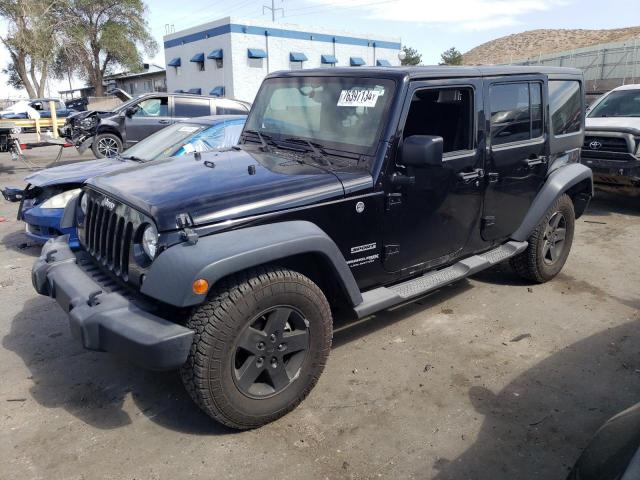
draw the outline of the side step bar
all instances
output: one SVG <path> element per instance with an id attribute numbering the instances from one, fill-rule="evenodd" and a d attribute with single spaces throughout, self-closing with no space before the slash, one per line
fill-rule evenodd
<path id="1" fill-rule="evenodd" d="M 448 285 L 506 260 L 524 251 L 527 247 L 527 242 L 510 241 L 494 249 L 478 255 L 471 256 L 443 269 L 427 273 L 419 277 L 388 287 L 381 287 L 362 293 L 363 302 L 354 308 L 359 319 L 376 312 L 407 301 Z"/>

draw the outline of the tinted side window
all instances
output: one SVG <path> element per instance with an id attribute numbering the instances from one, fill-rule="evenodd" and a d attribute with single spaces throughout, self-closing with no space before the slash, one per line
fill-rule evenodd
<path id="1" fill-rule="evenodd" d="M 532 124 L 531 137 L 536 138 L 542 136 L 543 130 L 543 117 L 542 94 L 542 84 L 538 83 L 530 83 L 531 114 Z"/>
<path id="2" fill-rule="evenodd" d="M 210 115 L 210 100 L 205 98 L 186 98 L 174 97 L 174 101 L 175 109 L 174 116 L 179 117 L 197 117 Z"/>
<path id="3" fill-rule="evenodd" d="M 579 81 L 565 81 L 551 80 L 549 83 L 549 100 L 552 126 L 554 135 L 563 135 L 580 131 L 582 114 L 582 98 Z"/>
<path id="4" fill-rule="evenodd" d="M 229 114 L 246 114 L 249 110 L 242 104 L 226 100 L 216 100 L 216 112 L 218 115 Z"/>
<path id="5" fill-rule="evenodd" d="M 492 85 L 490 89 L 491 117 L 491 130 L 492 144 L 496 145 L 527 140 L 541 136 L 543 131 L 542 84 L 536 82 L 526 83 L 519 83 Z"/>
<path id="6" fill-rule="evenodd" d="M 530 139 L 530 124 L 529 83 L 512 83 L 514 84 L 493 85 L 490 89 L 491 115 L 491 135 L 493 145 L 496 145 Z"/>

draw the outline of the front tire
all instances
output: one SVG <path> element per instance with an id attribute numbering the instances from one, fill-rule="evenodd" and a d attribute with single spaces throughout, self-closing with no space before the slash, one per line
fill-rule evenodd
<path id="1" fill-rule="evenodd" d="M 520 276 L 528 280 L 539 283 L 547 282 L 556 276 L 562 269 L 568 257 L 573 241 L 575 222 L 575 213 L 572 199 L 564 193 L 548 210 L 528 240 L 529 244 L 526 250 L 511 260 L 511 265 Z"/>
<path id="2" fill-rule="evenodd" d="M 95 136 L 91 148 L 96 158 L 114 157 L 123 151 L 123 147 L 122 140 L 117 135 L 109 133 L 103 133 Z"/>
<path id="3" fill-rule="evenodd" d="M 249 271 L 229 278 L 211 292 L 207 301 L 195 310 L 186 325 L 195 331 L 194 341 L 186 363 L 181 368 L 180 373 L 187 391 L 202 410 L 218 422 L 235 429 L 256 428 L 279 418 L 295 408 L 308 394 L 315 385 L 324 368 L 331 347 L 332 319 L 329 304 L 319 287 L 304 275 L 287 269 L 272 267 Z"/>

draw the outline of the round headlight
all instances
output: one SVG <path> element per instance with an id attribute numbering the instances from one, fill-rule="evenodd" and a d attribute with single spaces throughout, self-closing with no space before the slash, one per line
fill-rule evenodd
<path id="1" fill-rule="evenodd" d="M 142 243 L 143 248 L 148 257 L 153 260 L 156 254 L 158 238 L 157 229 L 152 225 L 148 225 L 143 232 Z"/>
<path id="2" fill-rule="evenodd" d="M 80 206 L 81 210 L 84 215 L 87 215 L 88 205 L 88 197 L 85 192 L 85 194 L 82 194 L 80 201 Z"/>

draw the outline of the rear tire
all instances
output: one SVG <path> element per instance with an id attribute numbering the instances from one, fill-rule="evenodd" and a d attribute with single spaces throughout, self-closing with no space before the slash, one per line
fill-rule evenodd
<path id="1" fill-rule="evenodd" d="M 526 250 L 511 260 L 511 265 L 520 276 L 528 280 L 539 283 L 543 283 L 552 279 L 561 271 L 568 257 L 572 245 L 575 223 L 575 213 L 572 199 L 564 193 L 548 210 L 528 240 L 529 244 Z"/>
<path id="2" fill-rule="evenodd" d="M 102 133 L 95 136 L 91 148 L 96 158 L 114 157 L 123 151 L 123 147 L 122 140 L 117 135 L 109 133 Z"/>
<path id="3" fill-rule="evenodd" d="M 269 267 L 249 271 L 226 279 L 211 292 L 207 301 L 195 310 L 186 325 L 196 332 L 187 362 L 179 370 L 186 389 L 202 410 L 218 422 L 235 429 L 251 429 L 272 422 L 295 408 L 308 394 L 315 385 L 324 368 L 331 347 L 332 319 L 329 304 L 318 286 L 303 274 L 277 267 Z"/>

